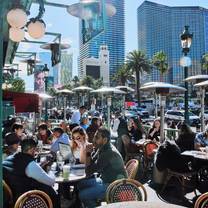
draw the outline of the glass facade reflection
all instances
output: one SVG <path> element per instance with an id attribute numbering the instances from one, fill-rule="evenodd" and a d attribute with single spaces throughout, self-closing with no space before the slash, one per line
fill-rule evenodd
<path id="1" fill-rule="evenodd" d="M 193 39 L 191 48 L 188 56 L 190 56 L 192 61 L 192 65 L 189 69 L 189 75 L 195 75 L 201 73 L 201 57 L 208 49 L 208 10 L 204 8 L 200 7 L 170 7 L 147 1 L 146 1 L 137 9 L 138 29 L 138 49 L 146 52 L 147 55 L 150 59 L 157 52 L 162 50 L 167 54 L 169 67 L 168 73 L 164 77 L 164 81 L 179 85 L 184 85 L 183 79 L 184 77 L 183 68 L 179 65 L 180 59 L 182 56 L 182 52 L 180 40 L 180 35 L 183 30 L 185 25 L 191 26 L 188 28 L 192 34 L 193 32 Z M 151 81 L 159 81 L 160 74 L 157 69 L 153 69 L 151 74 L 147 78 L 144 82 Z"/>
<path id="2" fill-rule="evenodd" d="M 87 42 L 83 44 L 82 25 L 82 21 L 80 21 L 80 54 L 78 62 L 79 68 L 79 75 L 82 79 L 83 69 L 83 59 L 88 58 L 94 56 L 92 57 L 98 58 L 99 53 L 100 45 L 107 45 L 110 53 L 109 60 L 110 58 L 110 77 L 112 78 L 113 74 L 118 70 L 118 67 L 124 63 L 125 55 L 125 36 L 124 27 L 125 23 L 124 14 L 125 11 L 124 6 L 124 0 L 106 0 L 106 3 L 110 3 L 114 5 L 116 8 L 116 13 L 114 16 L 110 17 L 106 17 L 106 20 L 105 31 L 95 37 Z"/>

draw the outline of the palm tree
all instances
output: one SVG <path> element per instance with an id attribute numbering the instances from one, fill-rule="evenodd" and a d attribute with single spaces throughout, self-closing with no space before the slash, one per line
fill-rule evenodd
<path id="1" fill-rule="evenodd" d="M 168 70 L 167 55 L 162 51 L 158 51 L 160 52 L 155 53 L 153 56 L 152 62 L 155 67 L 157 67 L 158 71 L 159 69 L 160 75 L 160 79 L 161 83 L 163 80 L 163 76 L 167 71 Z"/>
<path id="2" fill-rule="evenodd" d="M 25 92 L 25 81 L 23 79 L 19 78 L 16 78 L 12 80 L 11 83 L 12 86 L 10 90 L 14 92 Z"/>
<path id="3" fill-rule="evenodd" d="M 101 79 L 94 80 L 93 89 L 97 89 L 103 86 L 103 78 L 99 78 Z"/>
<path id="4" fill-rule="evenodd" d="M 202 69 L 207 75 L 208 73 L 208 53 L 207 53 L 203 55 L 202 58 L 201 63 L 202 61 Z"/>
<path id="5" fill-rule="evenodd" d="M 94 83 L 95 80 L 94 80 L 92 76 L 87 76 L 89 75 L 86 76 L 82 79 L 81 84 L 86 86 L 89 87 L 93 87 Z"/>
<path id="6" fill-rule="evenodd" d="M 113 80 L 117 82 L 117 84 L 121 85 L 125 85 L 127 81 L 132 79 L 132 74 L 131 72 L 128 68 L 126 64 L 123 64 L 116 73 L 113 77 Z"/>
<path id="7" fill-rule="evenodd" d="M 73 80 L 72 80 L 74 84 L 74 87 L 78 87 L 80 84 L 79 85 L 80 80 L 79 80 L 78 76 L 74 76 Z"/>
<path id="8" fill-rule="evenodd" d="M 134 71 L 136 75 L 136 79 L 137 95 L 138 104 L 140 107 L 140 77 L 141 73 L 145 72 L 149 72 L 150 70 L 151 65 L 149 60 L 146 58 L 145 54 L 141 51 L 133 50 L 135 51 L 130 52 L 127 56 L 127 65 L 128 69 L 130 69 L 133 73 Z"/>

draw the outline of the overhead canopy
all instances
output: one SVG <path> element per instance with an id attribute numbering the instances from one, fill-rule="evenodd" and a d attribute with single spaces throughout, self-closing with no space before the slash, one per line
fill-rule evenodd
<path id="1" fill-rule="evenodd" d="M 17 92 L 3 91 L 3 101 L 11 101 L 13 104 L 15 108 L 15 112 L 17 113 L 28 112 L 34 112 L 38 113 L 39 111 L 39 98 L 38 94 L 30 93 L 21 93 Z"/>

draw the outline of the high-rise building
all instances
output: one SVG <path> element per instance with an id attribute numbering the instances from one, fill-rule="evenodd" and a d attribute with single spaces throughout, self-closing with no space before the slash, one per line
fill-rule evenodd
<path id="1" fill-rule="evenodd" d="M 114 16 L 110 17 L 106 17 L 105 31 L 104 31 L 87 42 L 83 44 L 82 27 L 82 21 L 80 21 L 80 48 L 79 65 L 79 75 L 83 74 L 83 60 L 87 58 L 93 57 L 98 58 L 99 54 L 99 50 L 101 45 L 107 45 L 109 52 L 110 79 L 112 77 L 118 69 L 124 62 L 125 56 L 125 21 L 124 17 L 125 13 L 124 4 L 124 0 L 106 0 L 106 3 L 110 3 L 113 4 L 116 9 L 116 13 Z"/>
<path id="2" fill-rule="evenodd" d="M 65 85 L 69 84 L 72 79 L 72 75 L 73 59 L 73 54 L 70 54 L 64 51 L 63 53 L 62 51 L 61 58 L 61 77 L 60 79 L 61 85 Z"/>
<path id="3" fill-rule="evenodd" d="M 208 10 L 204 8 L 195 6 L 179 7 L 171 7 L 147 1 L 145 1 L 137 8 L 138 32 L 138 50 L 144 51 L 148 57 L 148 58 L 152 58 L 155 53 L 159 51 L 164 51 L 168 57 L 168 61 L 169 69 L 163 80 L 175 84 L 179 85 L 183 85 L 184 74 L 184 70 L 180 65 L 180 59 L 182 56 L 182 50 L 181 45 L 180 34 L 183 32 L 185 24 L 189 26 L 189 30 L 193 35 L 193 39 L 189 54 L 188 55 L 192 61 L 192 65 L 189 69 L 189 75 L 195 75 L 201 73 L 201 58 L 204 53 L 208 51 Z M 153 69 L 150 75 L 146 77 L 145 82 L 150 81 L 159 81 L 160 75 L 158 69 Z"/>

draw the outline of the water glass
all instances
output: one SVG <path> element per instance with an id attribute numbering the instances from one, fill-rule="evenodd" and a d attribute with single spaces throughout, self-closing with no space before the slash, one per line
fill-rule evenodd
<path id="1" fill-rule="evenodd" d="M 68 165 L 64 165 L 63 168 L 63 177 L 64 179 L 68 179 L 69 178 L 70 170 L 70 166 Z"/>

